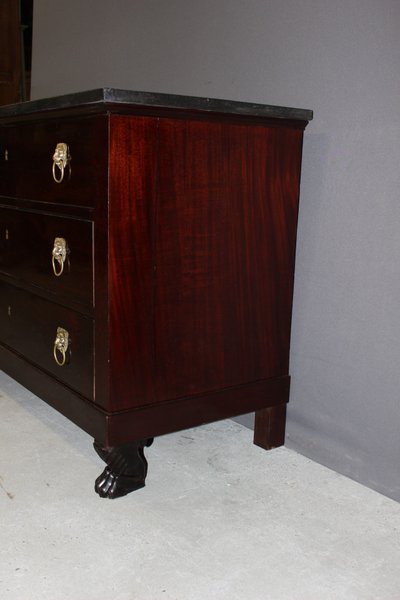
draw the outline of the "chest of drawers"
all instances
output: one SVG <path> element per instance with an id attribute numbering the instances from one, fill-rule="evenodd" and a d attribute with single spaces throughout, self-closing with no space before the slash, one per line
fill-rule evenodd
<path id="1" fill-rule="evenodd" d="M 93 436 L 95 448 L 107 464 L 94 487 L 102 497 L 116 498 L 144 485 L 147 469 L 144 449 L 156 436 L 255 410 L 255 443 L 267 448 L 283 444 L 286 404 L 289 397 L 288 361 L 303 128 L 312 117 L 311 111 L 179 96 L 102 89 L 0 108 L 0 367 Z"/>

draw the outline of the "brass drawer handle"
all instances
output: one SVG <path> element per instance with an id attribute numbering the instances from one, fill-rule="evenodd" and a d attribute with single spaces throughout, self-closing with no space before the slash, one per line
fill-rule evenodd
<path id="1" fill-rule="evenodd" d="M 58 366 L 64 366 L 66 362 L 68 348 L 70 343 L 68 331 L 64 328 L 58 327 L 57 332 L 56 338 L 54 344 L 53 355 L 56 362 Z"/>
<path id="2" fill-rule="evenodd" d="M 52 265 L 54 274 L 57 278 L 62 275 L 64 269 L 64 265 L 67 257 L 68 251 L 68 247 L 67 243 L 65 239 L 60 237 L 55 237 L 54 244 L 52 252 Z"/>
<path id="3" fill-rule="evenodd" d="M 70 173 L 70 165 L 71 157 L 69 151 L 68 145 L 65 143 L 57 143 L 55 151 L 53 157 L 53 163 L 52 170 L 53 178 L 56 183 L 60 183 L 63 181 L 66 168 L 69 167 L 69 175 Z"/>

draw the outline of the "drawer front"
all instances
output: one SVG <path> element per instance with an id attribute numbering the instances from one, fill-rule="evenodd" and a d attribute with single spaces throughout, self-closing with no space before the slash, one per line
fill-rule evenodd
<path id="1" fill-rule="evenodd" d="M 14 190 L 12 197 L 83 206 L 94 206 L 98 202 L 105 199 L 107 194 L 107 172 L 108 120 L 106 115 L 76 119 L 49 120 L 38 123 L 27 123 L 9 128 L 7 141 L 8 151 L 8 169 L 11 186 Z M 4 190 L 0 188 L 0 193 L 7 194 L 7 183 Z M 59 145 L 65 145 L 65 153 Z"/>
<path id="2" fill-rule="evenodd" d="M 93 399 L 93 320 L 27 292 L 0 282 L 0 341 L 74 390 L 91 400 Z M 68 332 L 68 345 L 65 349 L 65 363 L 61 367 L 56 361 L 63 364 L 63 350 L 54 348 L 59 328 Z"/>
<path id="3" fill-rule="evenodd" d="M 0 128 L 0 195 L 10 196 L 14 196 L 15 192 L 15 183 L 14 176 L 10 159 L 9 144 L 10 135 L 9 134 L 10 128 L 4 126 Z"/>
<path id="4" fill-rule="evenodd" d="M 72 301 L 91 307 L 93 303 L 93 222 L 81 220 L 8 209 L 0 209 L 0 273 L 20 279 L 32 286 L 38 286 L 56 295 L 58 300 L 64 302 Z"/>

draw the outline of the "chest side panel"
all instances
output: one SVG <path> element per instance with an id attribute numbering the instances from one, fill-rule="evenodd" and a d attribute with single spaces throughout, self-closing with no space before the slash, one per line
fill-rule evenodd
<path id="1" fill-rule="evenodd" d="M 155 252 L 156 278 L 154 307 L 155 315 L 155 354 L 157 397 L 159 401 L 243 384 L 288 373 L 290 326 L 298 203 L 302 131 L 285 128 L 190 121 L 160 120 L 159 175 Z"/>

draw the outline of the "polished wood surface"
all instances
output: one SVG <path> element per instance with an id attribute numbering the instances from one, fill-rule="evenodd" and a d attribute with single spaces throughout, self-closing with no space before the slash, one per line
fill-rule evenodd
<path id="1" fill-rule="evenodd" d="M 37 295 L 7 284 L 0 281 L 0 327 L 2 343 L 72 389 L 77 391 L 89 399 L 93 399 L 93 324 L 91 319 L 55 303 L 47 301 Z M 53 357 L 54 344 L 58 326 L 66 329 L 70 335 L 70 344 L 66 364 L 62 367 L 58 366 Z"/>
<path id="2" fill-rule="evenodd" d="M 91 310 L 93 303 L 93 226 L 92 222 L 79 219 L 63 217 L 53 214 L 46 214 L 12 209 L 0 208 L 0 274 L 18 280 L 19 284 L 36 291 L 39 286 L 47 296 L 62 304 L 81 306 L 81 310 Z M 52 263 L 52 253 L 56 237 L 65 239 L 67 246 L 67 255 L 62 274 L 57 277 L 54 273 Z"/>
<path id="3" fill-rule="evenodd" d="M 153 437 L 246 413 L 288 402 L 290 378 L 286 376 L 274 378 L 230 388 L 221 389 L 207 394 L 192 395 L 167 402 L 157 403 L 110 415 L 108 419 L 108 441 L 109 445 L 124 443 L 132 439 L 138 440 L 148 436 Z"/>
<path id="4" fill-rule="evenodd" d="M 155 343 L 157 399 L 164 400 L 188 394 L 195 394 L 287 374 L 300 163 L 299 156 L 302 134 L 298 131 L 192 121 L 160 120 L 160 139 L 159 193 L 157 211 L 156 236 Z"/>
<path id="5" fill-rule="evenodd" d="M 109 251 L 108 283 L 109 287 L 109 328 L 110 392 L 108 408 L 114 410 L 155 402 L 154 387 L 154 290 L 156 275 L 154 261 L 154 228 L 158 180 L 157 169 L 157 138 L 158 120 L 150 118 L 132 118 L 114 115 L 110 121 L 110 192 L 108 223 Z"/>
<path id="6" fill-rule="evenodd" d="M 98 202 L 105 202 L 107 198 L 107 173 L 108 119 L 105 115 L 72 119 L 53 119 L 13 126 L 6 127 L 6 144 L 8 152 L 8 160 L 2 163 L 5 177 L 0 180 L 0 194 L 11 195 L 16 198 L 37 200 L 52 203 L 85 206 L 93 206 Z M 71 172 L 67 168 L 64 180 L 59 184 L 54 182 L 52 172 L 53 156 L 57 144 L 63 142 L 69 146 L 71 158 Z"/>
<path id="7" fill-rule="evenodd" d="M 111 171 L 116 175 L 111 179 L 109 222 L 110 251 L 109 274 L 112 408 L 123 408 L 172 399 L 287 374 L 298 202 L 302 132 L 262 127 L 251 129 L 245 126 L 183 120 L 130 119 L 125 117 L 111 117 Z M 129 168 L 121 158 L 129 155 Z M 154 144 L 158 126 L 158 147 Z M 132 336 L 123 335 L 128 328 Z"/>
<path id="8" fill-rule="evenodd" d="M 154 107 L 109 105 L 60 109 L 5 118 L 0 129 L 0 366 L 93 436 L 115 467 L 97 483 L 98 494 L 111 497 L 125 493 L 132 473 L 118 467 L 123 444 L 141 454 L 140 440 L 257 410 L 254 442 L 266 448 L 284 443 L 285 410 L 289 397 L 289 352 L 302 139 L 305 122 L 237 115 L 223 115 Z M 72 159 L 63 183 L 55 183 L 52 174 L 53 153 L 58 142 L 68 143 Z M 56 236 L 67 240 L 69 252 L 63 275 L 57 278 L 52 271 L 51 254 Z M 58 367 L 52 354 L 58 326 L 70 333 L 70 346 L 65 366 Z M 119 490 L 110 491 L 116 481 L 120 482 Z"/>

